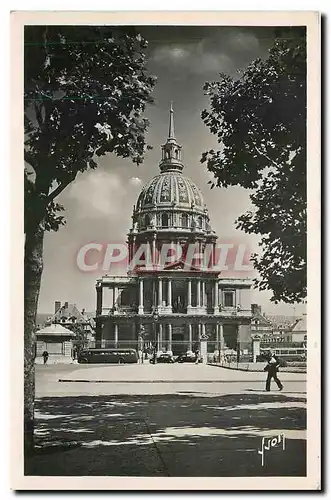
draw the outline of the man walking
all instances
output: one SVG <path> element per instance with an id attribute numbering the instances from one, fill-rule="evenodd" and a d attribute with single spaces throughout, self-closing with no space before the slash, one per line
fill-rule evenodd
<path id="1" fill-rule="evenodd" d="M 270 392 L 271 379 L 273 378 L 277 385 L 280 391 L 284 388 L 280 380 L 278 379 L 277 374 L 278 369 L 280 365 L 280 362 L 278 358 L 274 355 L 272 351 L 270 351 L 267 356 L 267 364 L 264 369 L 268 373 L 266 381 L 266 391 Z"/>
<path id="2" fill-rule="evenodd" d="M 44 360 L 44 365 L 46 365 L 48 360 L 49 355 L 47 351 L 48 350 L 45 350 L 42 355 L 42 356 Z"/>

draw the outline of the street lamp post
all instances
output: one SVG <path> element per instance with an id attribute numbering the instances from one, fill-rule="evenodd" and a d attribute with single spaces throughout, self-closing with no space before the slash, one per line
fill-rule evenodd
<path id="1" fill-rule="evenodd" d="M 153 358 L 153 364 L 156 364 L 157 362 L 157 338 L 156 325 L 159 319 L 159 315 L 155 309 L 152 316 L 153 320 L 153 329 L 154 339 Z"/>
<path id="2" fill-rule="evenodd" d="M 141 351 L 141 362 L 143 365 L 144 361 L 144 345 L 145 333 L 145 329 L 143 325 L 141 325 L 140 328 L 139 337 L 139 341 L 138 352 Z"/>

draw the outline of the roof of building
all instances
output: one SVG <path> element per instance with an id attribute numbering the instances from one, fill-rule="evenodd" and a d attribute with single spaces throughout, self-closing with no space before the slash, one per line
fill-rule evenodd
<path id="1" fill-rule="evenodd" d="M 255 311 L 252 317 L 252 322 L 253 324 L 257 324 L 260 326 L 273 326 L 272 322 L 263 314 L 259 311 Z M 256 323 L 257 322 L 259 323 Z"/>
<path id="2" fill-rule="evenodd" d="M 61 307 L 60 308 L 50 319 L 50 322 L 53 323 L 58 321 L 63 320 L 63 318 L 70 320 L 71 318 L 75 318 L 77 324 L 78 323 L 89 322 L 90 319 L 86 313 L 84 311 L 84 314 L 80 311 L 79 310 L 75 304 L 74 304 L 67 303 Z"/>
<path id="3" fill-rule="evenodd" d="M 296 323 L 292 329 L 291 331 L 294 332 L 306 332 L 307 330 L 307 328 L 306 315 L 303 315 Z"/>
<path id="4" fill-rule="evenodd" d="M 271 315 L 267 314 L 266 316 L 270 322 L 271 321 L 275 326 L 281 326 L 292 327 L 299 318 L 293 316 L 281 315 Z"/>
<path id="5" fill-rule="evenodd" d="M 36 332 L 36 336 L 69 336 L 76 337 L 75 333 L 59 324 L 52 324 L 50 325 L 45 327 Z"/>

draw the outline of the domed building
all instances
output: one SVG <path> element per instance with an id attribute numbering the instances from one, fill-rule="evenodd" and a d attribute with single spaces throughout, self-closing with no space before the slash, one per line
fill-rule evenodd
<path id="1" fill-rule="evenodd" d="M 133 209 L 132 224 L 128 234 L 129 267 L 127 276 L 105 276 L 97 280 L 96 343 L 102 346 L 117 347 L 151 348 L 160 352 L 171 352 L 175 355 L 183 352 L 199 350 L 205 363 L 209 357 L 222 357 L 227 348 L 248 354 L 250 350 L 250 325 L 251 311 L 250 296 L 251 280 L 235 278 L 221 278 L 219 270 L 215 269 L 217 237 L 212 228 L 210 217 L 201 192 L 192 180 L 183 173 L 182 149 L 175 137 L 173 109 L 171 105 L 168 138 L 161 148 L 162 153 L 159 165 L 159 173 L 144 186 Z"/>

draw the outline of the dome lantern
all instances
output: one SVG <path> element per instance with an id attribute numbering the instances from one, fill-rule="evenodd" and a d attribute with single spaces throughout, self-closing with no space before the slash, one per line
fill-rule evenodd
<path id="1" fill-rule="evenodd" d="M 174 114 L 173 107 L 171 101 L 170 108 L 169 123 L 169 127 L 168 138 L 165 144 L 161 146 L 162 153 L 162 157 L 160 163 L 160 170 L 162 173 L 165 172 L 177 171 L 181 172 L 183 170 L 184 166 L 181 160 L 181 153 L 182 147 L 177 142 L 175 137 L 174 124 Z"/>

